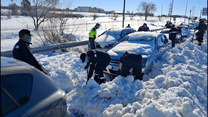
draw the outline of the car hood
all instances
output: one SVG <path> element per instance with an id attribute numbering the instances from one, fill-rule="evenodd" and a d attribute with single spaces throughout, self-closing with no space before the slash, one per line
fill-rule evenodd
<path id="1" fill-rule="evenodd" d="M 137 41 L 137 43 L 125 41 L 120 43 L 119 44 L 107 52 L 112 56 L 122 56 L 126 51 L 131 52 L 138 53 L 136 54 L 140 54 L 143 56 L 141 57 L 146 57 L 150 55 L 153 51 L 154 50 L 154 46 L 153 43 L 138 43 Z"/>
<path id="2" fill-rule="evenodd" d="M 106 35 L 101 35 L 100 37 L 95 40 L 99 45 L 100 43 L 100 45 L 103 49 L 106 45 L 113 44 L 116 42 L 116 38 L 112 37 L 114 36 Z"/>

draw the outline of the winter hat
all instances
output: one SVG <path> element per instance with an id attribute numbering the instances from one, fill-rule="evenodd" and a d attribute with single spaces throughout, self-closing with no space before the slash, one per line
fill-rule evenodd
<path id="1" fill-rule="evenodd" d="M 23 29 L 19 31 L 19 35 L 21 35 L 28 34 L 26 35 L 32 36 L 30 33 L 30 31 L 26 29 Z"/>
<path id="2" fill-rule="evenodd" d="M 82 53 L 80 56 L 80 58 L 84 64 L 85 61 L 85 57 L 88 55 L 86 53 Z"/>
<path id="3" fill-rule="evenodd" d="M 100 24 L 98 23 L 97 22 L 95 26 L 98 28 L 100 27 Z"/>

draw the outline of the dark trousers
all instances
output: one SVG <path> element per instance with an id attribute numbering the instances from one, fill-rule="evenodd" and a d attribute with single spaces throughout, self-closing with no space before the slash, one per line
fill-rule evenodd
<path id="1" fill-rule="evenodd" d="M 96 49 L 95 39 L 93 38 L 89 38 L 90 48 L 92 49 Z"/>
<path id="2" fill-rule="evenodd" d="M 98 63 L 96 66 L 95 71 L 95 75 L 94 80 L 99 84 L 104 83 L 104 79 L 99 79 L 102 77 L 104 77 L 103 72 L 106 68 L 110 62 L 110 58 L 109 60 L 103 61 L 102 63 Z"/>
<path id="3" fill-rule="evenodd" d="M 141 63 L 137 62 L 133 63 L 135 64 L 129 64 L 123 63 L 122 66 L 121 71 L 121 75 L 125 77 L 131 73 L 129 72 L 131 68 L 132 70 L 133 68 L 133 72 L 134 80 L 140 79 L 140 80 L 144 79 L 142 77 L 142 72 L 141 74 L 142 70 Z"/>
<path id="4" fill-rule="evenodd" d="M 174 47 L 176 42 L 176 39 L 172 39 L 171 41 L 172 43 L 172 47 Z"/>

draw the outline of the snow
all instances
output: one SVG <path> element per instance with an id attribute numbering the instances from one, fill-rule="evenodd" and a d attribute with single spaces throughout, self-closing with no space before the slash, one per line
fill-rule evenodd
<path id="1" fill-rule="evenodd" d="M 87 46 L 83 46 L 71 49 L 67 52 L 57 52 L 55 53 L 49 52 L 34 54 L 37 59 L 50 73 L 50 78 L 54 80 L 61 88 L 69 94 L 68 101 L 68 107 L 73 117 L 79 116 L 90 117 L 171 117 L 207 117 L 207 38 L 207 33 L 205 34 L 203 46 L 198 46 L 197 42 L 191 43 L 190 38 L 181 44 L 176 44 L 175 48 L 170 48 L 160 59 L 155 61 L 153 65 L 152 71 L 145 75 L 143 81 L 136 80 L 130 75 L 126 77 L 118 76 L 112 81 L 99 85 L 91 78 L 86 85 L 86 72 L 84 69 L 85 64 L 83 64 L 79 58 L 81 52 L 85 52 L 87 50 Z M 89 31 L 92 26 L 94 26 L 95 22 L 103 22 L 101 28 L 97 31 L 100 33 L 111 27 L 116 28 L 121 26 L 121 18 L 120 16 L 116 22 L 106 17 L 101 17 L 92 22 L 92 18 L 76 19 L 70 19 L 70 22 L 75 22 L 74 25 L 81 25 L 73 35 L 80 40 L 87 40 Z M 11 50 L 18 39 L 18 31 L 22 28 L 26 28 L 26 25 L 17 22 L 16 17 L 12 17 L 12 19 L 7 19 L 1 16 L 5 20 L 1 20 L 2 27 L 1 28 L 1 51 Z M 151 30 L 152 29 L 161 28 L 169 18 L 158 21 L 158 18 L 150 17 L 148 21 L 144 21 L 144 17 L 135 17 L 134 21 L 127 19 L 126 24 L 130 23 L 132 27 L 136 29 L 144 23 L 147 23 Z M 37 33 L 33 32 L 35 35 L 32 42 L 36 42 L 34 46 L 43 46 L 39 43 Z M 29 23 L 31 19 L 27 17 L 18 17 L 28 23 L 29 28 L 32 28 L 32 23 Z M 72 29 L 73 25 L 69 24 L 66 33 L 70 33 Z M 180 24 L 184 19 L 177 19 L 177 23 Z M 142 20 L 139 23 L 138 20 Z"/>

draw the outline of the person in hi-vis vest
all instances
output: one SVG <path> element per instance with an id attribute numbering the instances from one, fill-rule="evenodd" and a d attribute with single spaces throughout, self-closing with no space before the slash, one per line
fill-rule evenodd
<path id="1" fill-rule="evenodd" d="M 95 30 L 99 29 L 100 25 L 99 23 L 95 23 L 97 24 L 90 30 L 89 37 L 89 41 L 90 47 L 91 49 L 95 49 L 96 47 L 95 43 L 96 35 L 97 31 Z"/>

